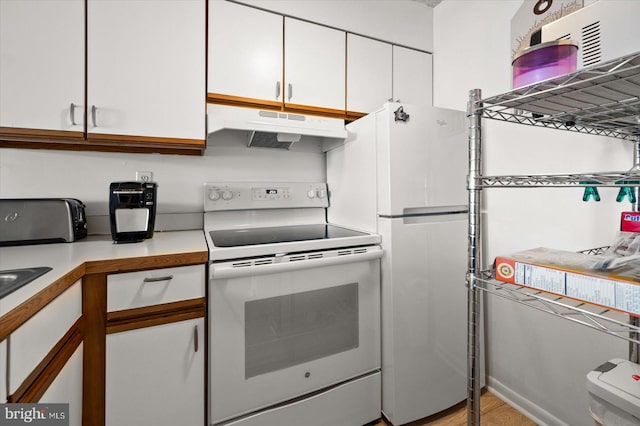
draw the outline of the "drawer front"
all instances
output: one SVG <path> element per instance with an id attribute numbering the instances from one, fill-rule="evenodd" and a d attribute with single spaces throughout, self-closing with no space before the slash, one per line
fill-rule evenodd
<path id="1" fill-rule="evenodd" d="M 10 335 L 8 341 L 9 391 L 12 395 L 26 378 L 68 331 L 82 314 L 82 292 L 81 281 L 77 281 L 72 286 L 37 313 Z"/>
<path id="2" fill-rule="evenodd" d="M 109 275 L 107 279 L 107 311 L 111 312 L 173 302 L 190 299 L 205 297 L 205 265 L 194 265 L 184 267 L 168 268 L 138 272 Z"/>

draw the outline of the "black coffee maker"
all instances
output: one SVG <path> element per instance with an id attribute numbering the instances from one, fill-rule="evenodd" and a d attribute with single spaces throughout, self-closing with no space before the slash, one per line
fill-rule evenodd
<path id="1" fill-rule="evenodd" d="M 109 208 L 111 233 L 114 243 L 125 243 L 140 242 L 153 236 L 155 222 L 157 199 L 157 184 L 153 182 L 145 182 L 130 181 L 126 182 L 114 182 L 110 184 Z"/>

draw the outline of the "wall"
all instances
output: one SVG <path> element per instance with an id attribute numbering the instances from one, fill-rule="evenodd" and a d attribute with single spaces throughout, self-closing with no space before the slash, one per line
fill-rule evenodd
<path id="1" fill-rule="evenodd" d="M 588 414 L 588 398 L 584 377 L 592 368 L 613 357 L 627 358 L 627 342 L 503 299 L 488 296 L 486 324 L 489 386 L 542 425 L 593 425 Z M 619 224 L 619 212 L 629 208 L 629 203 L 615 203 L 616 189 L 601 189 L 602 202 L 583 203 L 581 189 L 493 189 L 485 191 L 483 259 L 488 266 L 496 255 L 541 246 L 574 251 L 611 244 Z M 445 0 L 434 9 L 434 105 L 465 110 L 470 88 L 482 88 L 483 98 L 508 91 L 511 87 L 510 48 L 509 38 L 511 17 L 522 4 L 521 0 Z M 632 143 L 605 138 L 483 120 L 484 174 L 512 174 L 586 172 L 630 169 L 633 160 Z"/>
<path id="2" fill-rule="evenodd" d="M 208 138 L 206 153 L 201 157 L 150 154 L 131 154 L 8 149 L 0 149 L 0 198 L 21 197 L 75 197 L 83 201 L 87 206 L 89 233 L 109 233 L 107 225 L 109 183 L 113 181 L 135 180 L 135 171 L 152 171 L 154 181 L 158 182 L 158 230 L 169 229 L 202 228 L 203 183 L 217 181 L 283 181 L 324 182 L 326 178 L 324 155 L 321 151 L 321 138 L 305 137 L 289 150 L 247 147 L 247 133 L 243 131 L 223 131 Z"/>
<path id="3" fill-rule="evenodd" d="M 407 0 L 335 0 L 331 1 L 321 0 L 237 0 L 240 2 L 299 18 L 313 21 L 348 31 L 421 50 L 433 52 L 432 28 L 433 9 L 420 2 Z"/>

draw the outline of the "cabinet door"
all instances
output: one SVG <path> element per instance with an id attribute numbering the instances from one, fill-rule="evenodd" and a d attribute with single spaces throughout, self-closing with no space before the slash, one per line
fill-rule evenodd
<path id="1" fill-rule="evenodd" d="M 0 0 L 0 127 L 62 131 L 83 132 L 84 88 L 84 0 L 50 0 L 46 1 L 28 0 Z M 66 137 L 84 137 L 81 133 Z"/>
<path id="2" fill-rule="evenodd" d="M 282 102 L 283 16 L 221 0 L 209 0 L 208 45 L 208 92 L 214 97 L 218 98 L 222 95 L 234 98 L 245 98 L 244 101 L 255 102 L 255 100 L 269 101 L 279 106 Z"/>
<path id="3" fill-rule="evenodd" d="M 340 111 L 345 111 L 345 32 L 294 19 L 285 18 L 285 39 L 284 78 L 286 86 L 285 95 L 285 105 L 295 108 L 301 105 Z"/>
<path id="4" fill-rule="evenodd" d="M 82 343 L 75 351 L 68 361 L 44 394 L 40 399 L 39 403 L 69 403 L 69 426 L 82 426 L 82 395 L 83 385 L 82 381 L 83 375 L 83 348 Z"/>
<path id="5" fill-rule="evenodd" d="M 206 13 L 205 0 L 132 0 L 126 1 L 88 0 L 88 136 L 101 134 L 192 139 L 205 140 L 205 30 Z"/>
<path id="6" fill-rule="evenodd" d="M 74 324 L 82 314 L 82 293 L 81 282 L 78 281 L 27 321 L 9 336 L 7 361 L 9 368 L 9 394 L 13 395 L 37 366 L 63 337 Z"/>
<path id="7" fill-rule="evenodd" d="M 421 105 L 432 106 L 432 56 L 431 54 L 397 46 L 393 46 L 393 99 L 398 102 Z"/>
<path id="8" fill-rule="evenodd" d="M 144 328 L 108 335 L 106 343 L 106 425 L 116 426 L 127 425 L 153 425 L 157 426 L 194 425 L 204 425 L 205 358 L 204 318 L 196 319 Z"/>
<path id="9" fill-rule="evenodd" d="M 381 108 L 384 103 L 390 101 L 392 96 L 392 45 L 387 43 L 351 34 L 347 34 L 347 111 L 365 113 L 369 113 Z"/>

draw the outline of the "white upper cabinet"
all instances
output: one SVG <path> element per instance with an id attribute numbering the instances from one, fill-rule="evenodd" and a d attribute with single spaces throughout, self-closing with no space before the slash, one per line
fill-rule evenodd
<path id="1" fill-rule="evenodd" d="M 46 1 L 28 0 L 0 0 L 0 127 L 72 131 L 83 132 L 84 88 L 84 0 L 50 0 Z"/>
<path id="2" fill-rule="evenodd" d="M 283 16 L 221 0 L 211 0 L 209 4 L 208 43 L 209 60 L 208 73 L 208 92 L 217 95 L 282 102 L 283 26 Z"/>
<path id="3" fill-rule="evenodd" d="M 285 92 L 285 104 L 310 106 L 345 111 L 345 32 L 306 22 L 285 17 L 285 38 L 284 77 L 286 85 Z"/>
<path id="4" fill-rule="evenodd" d="M 365 113 L 369 113 L 375 111 L 392 98 L 392 44 L 386 43 L 352 34 L 347 34 L 347 111 Z"/>
<path id="5" fill-rule="evenodd" d="M 124 1 L 102 0 L 88 0 L 88 130 L 90 140 L 92 134 L 121 135 L 205 140 L 205 73 L 206 9 L 205 0 L 132 0 Z"/>
<path id="6" fill-rule="evenodd" d="M 432 96 L 432 83 L 433 77 L 432 58 L 431 54 L 415 50 L 397 46 L 393 46 L 393 100 L 397 102 L 431 106 L 433 103 Z"/>

